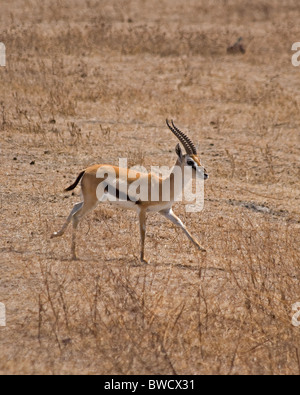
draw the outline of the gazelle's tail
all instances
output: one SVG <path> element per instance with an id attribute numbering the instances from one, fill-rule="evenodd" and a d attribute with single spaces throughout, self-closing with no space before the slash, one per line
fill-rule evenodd
<path id="1" fill-rule="evenodd" d="M 85 170 L 81 172 L 78 176 L 76 180 L 72 185 L 65 189 L 65 192 L 71 191 L 75 189 L 83 176 L 85 174 Z"/>

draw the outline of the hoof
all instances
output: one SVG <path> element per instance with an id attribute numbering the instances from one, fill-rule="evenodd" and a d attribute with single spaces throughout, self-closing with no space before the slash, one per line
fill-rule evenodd
<path id="1" fill-rule="evenodd" d="M 64 234 L 61 232 L 55 232 L 51 235 L 50 239 L 51 239 L 62 236 Z"/>

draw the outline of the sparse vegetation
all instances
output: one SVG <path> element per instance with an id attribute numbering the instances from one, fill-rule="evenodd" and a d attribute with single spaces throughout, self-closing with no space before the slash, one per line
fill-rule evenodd
<path id="1" fill-rule="evenodd" d="M 7 66 L 0 68 L 0 301 L 7 307 L 7 327 L 0 329 L 0 374 L 74 374 L 300 374 L 300 329 L 292 325 L 292 305 L 300 300 L 300 154 L 299 69 L 291 65 L 291 46 L 298 38 L 299 5 L 297 0 L 212 1 L 206 0 L 102 0 L 44 0 L 2 0 L 0 18 L 0 41 L 6 44 Z M 197 252 L 181 234 L 162 218 L 150 215 L 146 245 L 150 265 L 140 265 L 138 255 L 138 225 L 134 214 L 101 207 L 84 220 L 78 241 L 79 262 L 70 262 L 70 233 L 58 241 L 50 241 L 50 235 L 60 225 L 79 196 L 65 195 L 62 191 L 85 166 L 96 162 L 118 164 L 118 158 L 129 158 L 129 165 L 172 165 L 176 141 L 163 124 L 166 117 L 171 117 L 196 140 L 211 179 L 206 184 L 204 211 L 198 215 L 186 214 L 181 204 L 175 208 L 208 251 L 206 255 Z M 230 55 L 225 50 L 242 35 L 246 54 Z"/>

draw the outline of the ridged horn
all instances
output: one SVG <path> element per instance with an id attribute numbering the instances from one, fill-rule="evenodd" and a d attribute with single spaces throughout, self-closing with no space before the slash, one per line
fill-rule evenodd
<path id="1" fill-rule="evenodd" d="M 169 123 L 168 118 L 166 121 L 167 126 L 178 139 L 181 142 L 185 149 L 187 154 L 190 155 L 197 155 L 197 150 L 194 144 L 188 136 L 175 126 L 173 120 L 171 121 L 172 125 L 172 127 Z"/>

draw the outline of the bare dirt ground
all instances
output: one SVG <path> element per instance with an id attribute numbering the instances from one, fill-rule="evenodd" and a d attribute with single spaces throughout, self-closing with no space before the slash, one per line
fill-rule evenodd
<path id="1" fill-rule="evenodd" d="M 300 69 L 291 65 L 291 45 L 299 39 L 299 1 L 185 0 L 73 0 L 1 0 L 0 39 L 7 47 L 7 66 L 0 68 L 0 300 L 7 307 L 7 326 L 0 329 L 0 373 L 8 374 L 300 374 L 300 327 L 292 326 L 293 304 L 300 301 L 299 281 L 300 277 L 300 158 L 299 137 L 300 115 Z M 71 196 L 62 192 L 86 166 L 96 163 L 117 164 L 119 158 L 129 158 L 129 164 L 172 166 L 175 161 L 176 140 L 165 126 L 165 117 L 173 118 L 195 141 L 210 176 L 205 188 L 205 210 L 198 214 L 187 214 L 180 203 L 174 208 L 207 250 L 206 254 L 197 252 L 182 233 L 158 215 L 149 216 L 146 250 L 150 265 L 140 265 L 138 224 L 134 213 L 99 207 L 81 223 L 78 244 L 79 262 L 70 261 L 70 230 L 62 239 L 50 240 L 51 233 L 58 230 L 72 207 L 79 199 L 79 189 Z M 241 35 L 247 53 L 232 55 L 225 52 Z"/>

